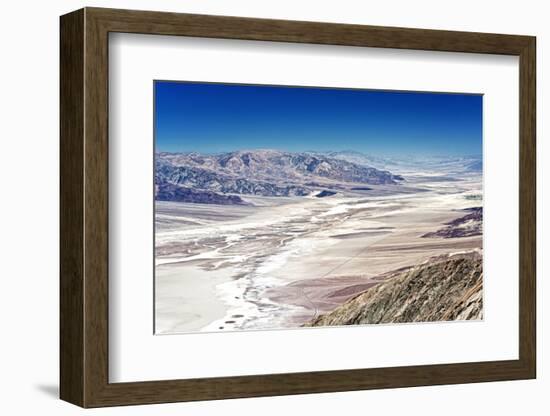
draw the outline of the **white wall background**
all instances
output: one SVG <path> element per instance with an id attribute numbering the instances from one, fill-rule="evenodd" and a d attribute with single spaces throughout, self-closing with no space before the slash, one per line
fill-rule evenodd
<path id="1" fill-rule="evenodd" d="M 0 119 L 1 123 L 0 184 L 3 197 L 0 206 L 0 274 L 3 284 L 0 288 L 1 330 L 0 355 L 0 410 L 2 414 L 39 414 L 73 415 L 85 411 L 58 400 L 58 89 L 59 85 L 58 16 L 83 6 L 96 6 L 287 19 L 537 35 L 538 39 L 538 213 L 538 266 L 539 360 L 537 380 L 345 393 L 311 395 L 91 410 L 88 414 L 117 415 L 144 415 L 309 414 L 326 415 L 345 412 L 354 413 L 425 415 L 479 415 L 486 414 L 513 415 L 547 415 L 550 409 L 550 363 L 544 352 L 549 332 L 543 330 L 547 310 L 542 303 L 550 300 L 550 286 L 544 283 L 545 262 L 543 249 L 550 236 L 550 227 L 541 214 L 549 209 L 548 192 L 542 192 L 550 171 L 542 165 L 550 162 L 550 146 L 544 140 L 545 103 L 550 99 L 546 62 L 550 54 L 550 29 L 545 2 L 532 0 L 516 1 L 411 1 L 285 0 L 270 1 L 236 0 L 222 2 L 214 0 L 160 0 L 82 1 L 54 0 L 46 2 L 20 0 L 3 4 L 0 20 L 2 60 L 0 66 Z"/>

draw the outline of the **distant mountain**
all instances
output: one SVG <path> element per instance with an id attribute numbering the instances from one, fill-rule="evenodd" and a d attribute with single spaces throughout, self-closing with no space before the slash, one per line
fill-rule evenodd
<path id="1" fill-rule="evenodd" d="M 450 174 L 448 175 L 461 174 L 480 173 L 483 169 L 482 156 L 429 156 L 425 157 L 415 156 L 383 157 L 379 157 L 368 155 L 355 151 L 334 151 L 321 153 L 329 157 L 343 160 L 360 165 L 372 167 L 383 170 L 388 170 L 401 175 L 413 174 L 422 172 L 427 173 Z"/>
<path id="2" fill-rule="evenodd" d="M 363 166 L 367 166 L 372 167 L 379 169 L 386 169 L 386 165 L 390 165 L 392 164 L 389 159 L 365 154 L 357 151 L 349 150 L 342 151 L 334 151 L 323 153 L 327 156 L 333 158 L 343 160 Z"/>
<path id="3" fill-rule="evenodd" d="M 303 196 L 309 194 L 309 189 L 303 186 L 291 184 L 278 184 L 262 180 L 247 179 L 247 178 L 215 171 L 210 168 L 205 169 L 200 167 L 181 165 L 175 165 L 161 161 L 158 161 L 156 165 L 156 183 L 160 185 L 167 183 L 197 190 L 206 190 L 225 194 L 229 193 L 236 194 L 261 195 L 266 196 Z"/>
<path id="4" fill-rule="evenodd" d="M 477 160 L 470 163 L 466 164 L 466 169 L 469 171 L 481 172 L 483 169 L 483 165 L 481 160 Z"/>
<path id="5" fill-rule="evenodd" d="M 379 185 L 386 184 L 398 184 L 403 178 L 390 172 L 319 154 L 286 152 L 271 150 L 255 150 L 253 151 L 240 151 L 211 155 L 195 153 L 158 153 L 156 159 L 155 180 L 157 187 L 170 184 L 187 188 L 225 194 L 259 195 L 266 196 L 303 196 L 312 193 L 315 189 L 309 184 L 317 184 L 321 187 L 333 185 L 338 189 L 342 183 Z"/>
<path id="6" fill-rule="evenodd" d="M 236 195 L 224 195 L 209 191 L 199 191 L 167 183 L 165 183 L 157 186 L 156 200 L 161 201 L 187 202 L 192 203 L 216 204 L 223 205 L 246 205 L 246 202 Z"/>

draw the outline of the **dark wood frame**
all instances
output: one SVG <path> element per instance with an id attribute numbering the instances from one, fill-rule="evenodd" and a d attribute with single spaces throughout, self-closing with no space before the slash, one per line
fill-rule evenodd
<path id="1" fill-rule="evenodd" d="M 60 395 L 62 399 L 83 407 L 90 407 L 342 391 L 536 378 L 536 299 L 535 283 L 536 247 L 535 82 L 536 42 L 535 37 L 290 21 L 91 8 L 84 8 L 61 17 L 61 89 L 60 94 L 61 128 L 60 309 Z M 108 36 L 109 32 L 117 32 L 357 46 L 512 55 L 520 57 L 520 147 L 520 179 L 519 360 L 330 371 L 127 383 L 109 383 L 108 376 L 108 61 Z"/>

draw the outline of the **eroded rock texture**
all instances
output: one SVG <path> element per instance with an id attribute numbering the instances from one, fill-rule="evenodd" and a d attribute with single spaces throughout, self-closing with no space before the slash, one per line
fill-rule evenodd
<path id="1" fill-rule="evenodd" d="M 475 252 L 467 254 L 440 257 L 405 271 L 399 271 L 382 283 L 363 292 L 327 314 L 319 316 L 305 326 L 346 325 L 392 323 L 482 319 L 482 285 L 483 281 L 482 258 L 480 254 Z"/>

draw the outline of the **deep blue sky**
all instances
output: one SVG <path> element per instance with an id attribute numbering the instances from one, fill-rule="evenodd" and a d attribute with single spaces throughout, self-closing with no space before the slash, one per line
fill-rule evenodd
<path id="1" fill-rule="evenodd" d="M 482 155 L 482 95 L 379 91 L 367 90 L 196 83 L 155 81 L 155 138 L 157 151 L 184 152 L 192 151 L 209 153 L 245 149 L 266 148 L 296 151 L 352 150 L 381 155 Z"/>

